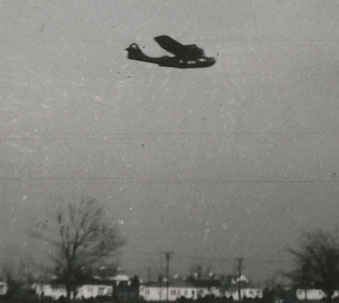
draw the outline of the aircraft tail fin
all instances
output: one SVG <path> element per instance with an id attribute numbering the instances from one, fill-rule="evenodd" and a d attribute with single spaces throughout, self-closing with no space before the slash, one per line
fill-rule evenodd
<path id="1" fill-rule="evenodd" d="M 132 43 L 129 47 L 125 49 L 128 53 L 128 58 L 132 59 L 137 57 L 139 58 L 140 56 L 144 56 L 144 55 L 141 49 L 138 44 L 134 43 Z"/>

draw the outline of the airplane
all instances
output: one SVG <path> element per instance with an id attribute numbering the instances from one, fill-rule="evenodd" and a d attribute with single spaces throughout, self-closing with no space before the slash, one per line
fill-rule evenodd
<path id="1" fill-rule="evenodd" d="M 166 35 L 161 35 L 154 38 L 155 41 L 164 49 L 175 56 L 171 56 L 151 57 L 145 54 L 136 43 L 132 43 L 126 50 L 128 53 L 127 58 L 133 60 L 142 61 L 150 63 L 158 64 L 160 66 L 179 68 L 200 68 L 212 66 L 216 62 L 215 58 L 205 56 L 204 50 L 200 48 L 195 44 L 185 45 L 182 44 L 170 37 Z"/>

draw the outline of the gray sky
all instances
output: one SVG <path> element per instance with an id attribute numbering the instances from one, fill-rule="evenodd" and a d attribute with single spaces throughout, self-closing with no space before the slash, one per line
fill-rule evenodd
<path id="1" fill-rule="evenodd" d="M 12 255 L 23 249 L 26 229 L 60 194 L 65 197 L 79 193 L 85 193 L 96 197 L 115 213 L 128 240 L 122 260 L 126 270 L 145 273 L 147 266 L 152 266 L 154 274 L 159 268 L 159 253 L 168 249 L 175 250 L 174 271 L 181 271 L 197 260 L 188 257 L 231 258 L 226 263 L 203 259 L 217 270 L 232 270 L 234 256 L 246 256 L 245 264 L 247 272 L 251 277 L 263 279 L 286 263 L 268 263 L 266 259 L 285 259 L 284 249 L 295 242 L 302 231 L 324 226 L 329 228 L 337 224 L 339 187 L 334 173 L 339 171 L 338 115 L 339 75 L 339 1 L 327 0 L 211 0 L 109 0 L 94 1 L 86 0 L 0 0 L 0 157 L 1 195 L 0 232 L 3 255 Z M 163 52 L 152 39 L 159 34 L 168 34 L 187 44 L 196 43 L 217 59 L 216 65 L 208 69 L 186 70 L 169 69 L 128 60 L 124 50 L 131 42 L 138 42 L 148 54 L 160 56 Z"/>

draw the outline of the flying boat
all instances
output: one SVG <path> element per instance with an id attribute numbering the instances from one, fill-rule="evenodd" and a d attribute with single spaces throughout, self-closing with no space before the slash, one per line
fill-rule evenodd
<path id="1" fill-rule="evenodd" d="M 178 68 L 200 68 L 212 66 L 216 62 L 215 58 L 206 56 L 203 49 L 199 47 L 195 44 L 184 45 L 172 38 L 166 35 L 155 36 L 154 40 L 163 48 L 163 49 L 172 54 L 172 56 L 165 55 L 160 57 L 152 57 L 145 54 L 141 49 L 137 43 L 133 43 L 126 49 L 128 53 L 127 58 L 133 60 L 142 61 L 150 63 L 158 64 L 160 66 Z"/>

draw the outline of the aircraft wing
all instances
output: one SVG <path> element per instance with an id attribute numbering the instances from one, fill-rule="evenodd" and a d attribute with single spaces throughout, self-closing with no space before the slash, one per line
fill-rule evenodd
<path id="1" fill-rule="evenodd" d="M 166 35 L 162 35 L 154 38 L 154 39 L 162 48 L 171 53 L 179 57 L 187 53 L 187 49 L 185 45 L 182 44 L 170 37 Z"/>

